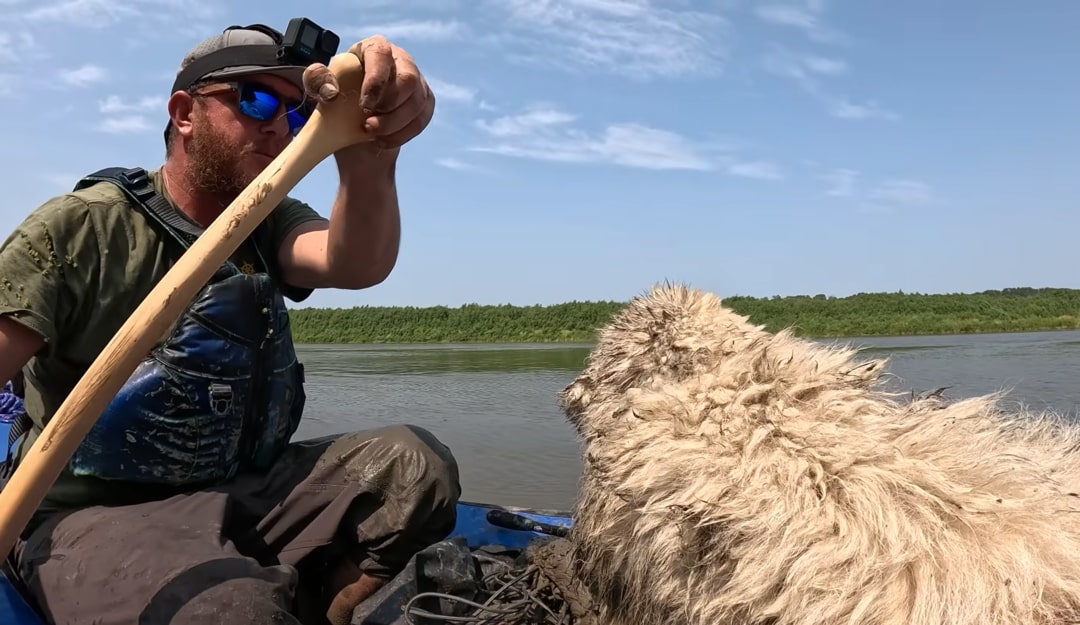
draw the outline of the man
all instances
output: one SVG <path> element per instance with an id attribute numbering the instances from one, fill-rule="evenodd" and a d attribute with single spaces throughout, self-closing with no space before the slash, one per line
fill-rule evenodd
<path id="1" fill-rule="evenodd" d="M 434 97 L 408 54 L 378 36 L 350 47 L 366 68 L 358 118 L 375 140 L 334 153 L 341 182 L 328 220 L 292 197 L 284 200 L 205 287 L 171 331 L 137 369 L 80 446 L 24 533 L 11 561 L 49 622 L 69 624 L 144 624 L 349 622 L 354 607 L 400 569 L 415 552 L 451 532 L 460 489 L 455 459 L 433 435 L 417 427 L 388 427 L 310 443 L 289 443 L 303 407 L 302 368 L 294 356 L 283 295 L 301 301 L 316 288 L 366 288 L 384 280 L 397 261 L 399 229 L 394 167 L 400 147 L 425 129 L 433 114 Z M 25 408 L 33 423 L 16 456 L 23 455 L 90 363 L 191 242 L 187 235 L 206 227 L 289 142 L 315 100 L 337 97 L 337 82 L 324 65 L 290 62 L 278 31 L 256 25 L 229 29 L 197 45 L 182 62 L 167 108 L 166 161 L 144 181 L 164 200 L 155 207 L 140 204 L 113 182 L 98 182 L 48 201 L 28 215 L 0 250 L 0 381 L 25 374 Z"/>

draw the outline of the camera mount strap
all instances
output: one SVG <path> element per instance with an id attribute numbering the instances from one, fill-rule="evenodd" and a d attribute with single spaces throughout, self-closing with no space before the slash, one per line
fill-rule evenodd
<path id="1" fill-rule="evenodd" d="M 172 88 L 172 92 L 178 91 L 189 88 L 199 78 L 209 73 L 226 67 L 243 66 L 249 65 L 270 68 L 290 64 L 283 59 L 279 58 L 279 46 L 270 44 L 253 44 L 255 45 L 232 46 L 218 50 L 196 60 L 186 67 L 177 76 Z"/>

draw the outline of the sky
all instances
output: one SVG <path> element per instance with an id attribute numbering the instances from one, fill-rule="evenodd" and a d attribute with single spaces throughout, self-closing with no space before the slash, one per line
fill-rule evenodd
<path id="1" fill-rule="evenodd" d="M 403 228 L 400 261 L 386 282 L 366 290 L 317 292 L 301 306 L 547 304 L 578 300 L 626 300 L 661 282 L 680 282 L 721 295 L 848 295 L 861 292 L 966 292 L 1021 286 L 1080 287 L 1077 253 L 1080 236 L 1080 84 L 1069 70 L 1080 66 L 1079 3 L 1069 0 L 1022 3 L 990 0 L 329 0 L 307 5 L 279 0 L 216 5 L 208 0 L 0 0 L 0 107 L 6 121 L 0 152 L 4 169 L 0 224 L 4 236 L 47 197 L 68 191 L 80 176 L 109 165 L 160 167 L 167 92 L 181 57 L 198 41 L 234 24 L 265 23 L 283 30 L 291 17 L 305 16 L 341 35 L 341 47 L 379 33 L 411 53 L 438 98 L 432 125 L 403 148 L 397 169 Z M 321 164 L 291 192 L 328 216 L 337 181 L 332 159 Z"/>

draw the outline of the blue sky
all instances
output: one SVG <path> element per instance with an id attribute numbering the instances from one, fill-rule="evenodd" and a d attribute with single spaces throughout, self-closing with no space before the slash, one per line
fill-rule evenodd
<path id="1" fill-rule="evenodd" d="M 964 292 L 1014 286 L 1080 287 L 1076 256 L 1080 191 L 1080 87 L 1068 69 L 1080 66 L 1079 4 L 1072 2 L 821 0 L 326 0 L 306 14 L 350 42 L 380 32 L 412 53 L 438 95 L 437 115 L 427 131 L 403 149 L 399 172 L 404 231 L 400 262 L 388 281 L 370 290 L 319 292 L 304 305 L 327 306 L 489 303 L 546 304 L 570 300 L 627 299 L 664 280 L 685 282 L 721 295 L 849 294 L 866 291 Z M 67 190 L 80 175 L 110 165 L 157 167 L 163 158 L 164 101 L 177 63 L 189 46 L 233 23 L 264 22 L 283 29 L 300 4 L 275 0 L 219 6 L 204 0 L 0 0 L 0 102 L 6 121 L 2 148 L 5 200 L 0 206 L 0 230 L 6 232 L 48 196 Z M 327 215 L 336 180 L 328 160 L 293 191 Z"/>

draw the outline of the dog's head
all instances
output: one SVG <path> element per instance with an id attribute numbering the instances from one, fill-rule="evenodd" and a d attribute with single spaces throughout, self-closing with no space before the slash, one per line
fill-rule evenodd
<path id="1" fill-rule="evenodd" d="M 589 435 L 599 423 L 644 407 L 657 393 L 688 401 L 707 399 L 706 403 L 721 409 L 728 403 L 764 403 L 804 398 L 824 388 L 864 388 L 876 383 L 886 361 L 850 362 L 855 350 L 827 347 L 794 337 L 788 329 L 774 334 L 723 305 L 718 296 L 677 284 L 664 284 L 631 301 L 600 334 L 583 372 L 559 394 L 559 405 L 580 434 Z M 637 419 L 650 410 L 637 410 Z M 688 417 L 700 422 L 702 414 Z M 675 414 L 660 417 L 678 419 Z"/>

